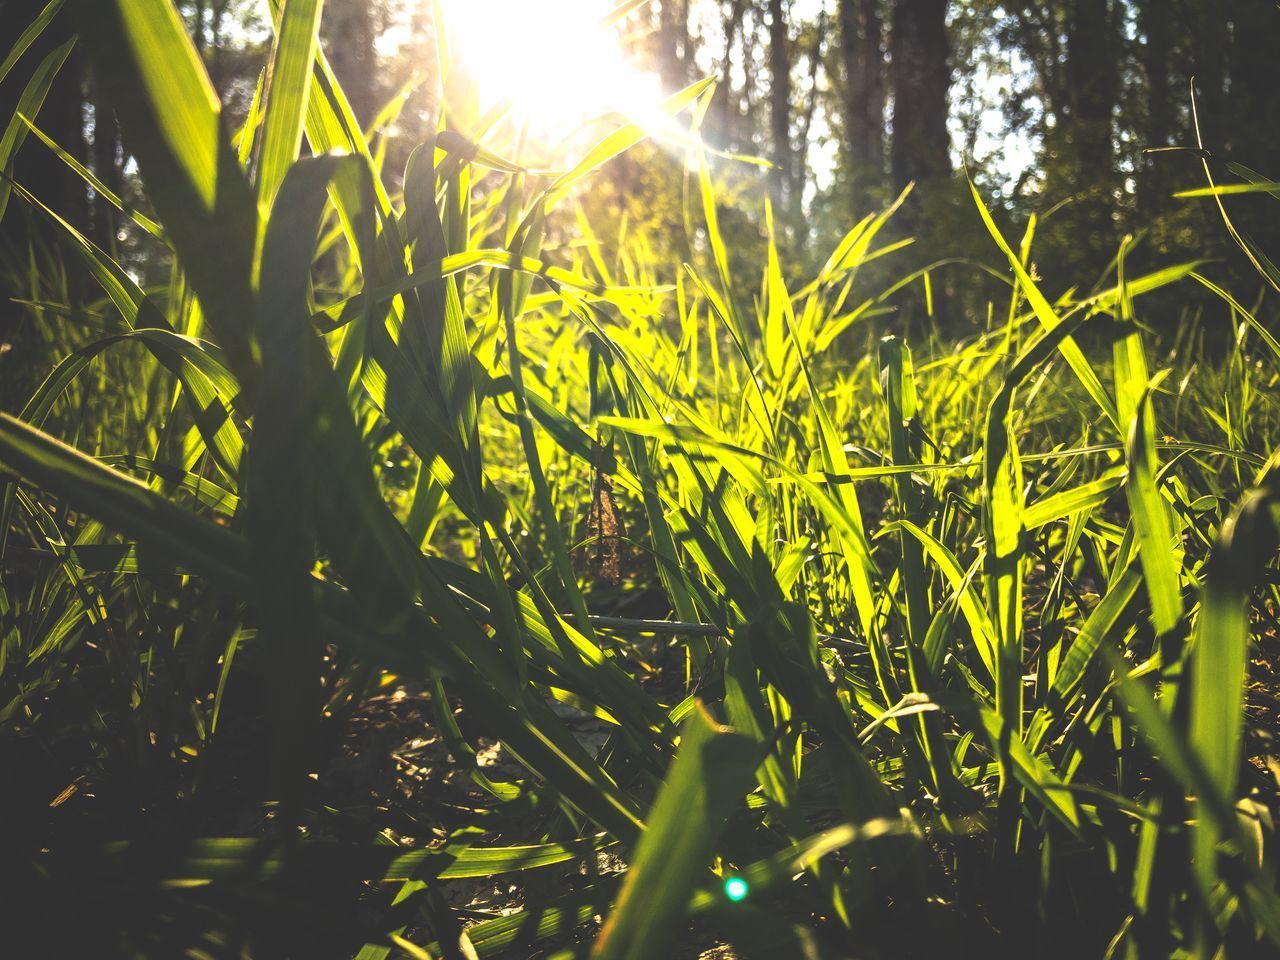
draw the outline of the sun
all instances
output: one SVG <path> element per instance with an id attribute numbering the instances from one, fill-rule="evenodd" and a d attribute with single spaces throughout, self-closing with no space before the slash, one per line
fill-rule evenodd
<path id="1" fill-rule="evenodd" d="M 443 6 L 452 56 L 460 60 L 474 77 L 483 111 L 500 104 L 509 105 L 515 118 L 547 142 L 563 138 L 587 120 L 603 114 L 617 113 L 636 119 L 651 116 L 663 97 L 658 75 L 638 68 L 626 55 L 618 27 L 605 22 L 617 0 L 444 0 Z"/>

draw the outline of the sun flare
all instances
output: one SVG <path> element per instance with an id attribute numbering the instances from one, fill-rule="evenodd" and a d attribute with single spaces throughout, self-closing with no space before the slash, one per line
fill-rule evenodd
<path id="1" fill-rule="evenodd" d="M 663 95 L 657 74 L 638 68 L 627 56 L 618 27 L 605 21 L 615 4 L 610 0 L 445 0 L 444 7 L 452 54 L 474 75 L 482 110 L 508 104 L 516 119 L 547 140 L 563 138 L 585 121 L 602 114 L 617 113 L 639 120 L 652 115 Z"/>

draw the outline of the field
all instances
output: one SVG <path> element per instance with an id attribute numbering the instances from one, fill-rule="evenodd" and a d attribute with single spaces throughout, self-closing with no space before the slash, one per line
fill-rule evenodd
<path id="1" fill-rule="evenodd" d="M 120 207 L 172 261 L 167 283 L 147 283 L 8 176 L 0 203 L 23 205 L 60 235 L 60 246 L 5 265 L 4 290 L 40 318 L 31 395 L 0 417 L 0 841 L 10 892 L 0 951 L 18 956 L 527 958 L 1056 956 L 1259 957 L 1280 951 L 1273 822 L 1280 810 L 1277 728 L 1280 340 L 1199 261 L 1134 272 L 1124 245 L 1103 285 L 1047 297 L 1031 224 L 1007 236 L 974 188 L 970 215 L 989 235 L 972 282 L 1001 292 L 974 335 L 893 327 L 902 292 L 932 291 L 930 273 L 895 273 L 894 205 L 857 221 L 815 274 L 798 277 L 767 234 L 762 262 L 746 262 L 718 222 L 718 163 L 685 133 L 690 263 L 662 261 L 641 242 L 596 235 L 580 204 L 599 168 L 647 138 L 640 126 L 619 123 L 565 172 L 542 173 L 446 124 L 394 177 L 370 147 L 316 41 L 317 2 L 289 1 L 247 124 L 232 131 L 169 0 L 79 3 L 80 46 L 111 100 L 144 187 L 146 208 Z M 688 132 L 715 91 L 705 80 L 666 101 L 663 112 Z M 97 283 L 92 310 L 71 309 L 58 257 L 71 259 Z M 22 114 L 0 143 L 71 159 Z M 1211 308 L 1152 322 L 1194 296 Z M 40 68 L 27 87 L 37 108 L 51 74 Z M 1276 269 L 1249 246 L 1265 281 Z"/>

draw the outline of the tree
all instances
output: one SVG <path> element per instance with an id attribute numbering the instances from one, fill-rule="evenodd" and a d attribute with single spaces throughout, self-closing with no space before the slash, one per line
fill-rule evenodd
<path id="1" fill-rule="evenodd" d="M 1229 49 L 1230 98 L 1227 107 L 1229 130 L 1218 144 L 1207 144 L 1212 149 L 1225 147 L 1228 159 L 1255 169 L 1273 179 L 1280 177 L 1280 163 L 1276 163 L 1276 145 L 1280 137 L 1280 125 L 1276 113 L 1276 98 L 1280 88 L 1280 60 L 1275 47 L 1280 35 L 1280 9 L 1271 0 L 1231 0 L 1226 6 L 1232 19 Z M 1280 257 L 1280 227 L 1270 207 L 1257 203 L 1232 204 L 1233 215 L 1238 225 L 1263 252 L 1272 258 Z"/>
<path id="2" fill-rule="evenodd" d="M 98 178 L 113 192 L 119 195 L 124 186 L 123 169 L 123 160 L 119 130 L 114 114 L 100 95 L 95 91 L 93 106 L 92 146 L 93 169 Z M 95 194 L 91 210 L 93 231 L 97 244 L 104 249 L 111 249 L 117 233 L 118 213 L 115 207 L 102 196 Z"/>
<path id="3" fill-rule="evenodd" d="M 730 0 L 729 11 L 724 15 L 723 42 L 722 53 L 718 64 L 719 88 L 711 116 L 713 120 L 713 130 L 725 146 L 736 146 L 737 123 L 740 118 L 739 99 L 732 83 L 732 71 L 735 57 L 744 41 L 742 34 L 744 21 L 748 6 L 748 0 Z"/>
<path id="4" fill-rule="evenodd" d="M 790 193 L 793 189 L 793 160 L 791 136 L 792 111 L 791 58 L 791 45 L 783 0 L 768 0 L 769 22 L 770 108 L 770 127 L 774 166 L 771 172 L 771 193 L 775 210 L 784 210 Z"/>
<path id="5" fill-rule="evenodd" d="M 1188 11 L 1186 27 L 1196 38 L 1191 51 L 1191 75 L 1195 80 L 1200 127 L 1205 143 L 1212 148 L 1222 145 L 1230 126 L 1227 116 L 1228 63 L 1230 23 L 1225 6 L 1220 0 L 1187 0 Z"/>
<path id="6" fill-rule="evenodd" d="M 894 99 L 891 148 L 891 171 L 895 187 L 899 189 L 914 181 L 925 181 L 949 177 L 951 169 L 947 123 L 950 68 L 948 63 L 949 45 L 946 26 L 947 0 L 896 0 L 892 15 L 890 79 Z"/>
<path id="7" fill-rule="evenodd" d="M 788 217 L 799 239 L 807 238 L 808 230 L 800 228 L 804 219 L 803 202 L 809 175 L 810 136 L 817 107 L 821 98 L 828 19 L 824 8 L 813 23 L 805 26 L 801 39 L 796 45 L 798 50 L 803 50 L 803 57 L 807 65 L 807 74 L 802 101 L 804 105 L 798 112 L 795 128 L 792 181 L 789 199 Z"/>
<path id="8" fill-rule="evenodd" d="M 1138 47 L 1138 58 L 1141 65 L 1146 95 L 1144 126 L 1142 133 L 1145 148 L 1150 149 L 1171 145 L 1175 131 L 1176 119 L 1171 88 L 1171 26 L 1167 3 L 1156 0 L 1136 0 L 1137 24 L 1143 38 Z M 1154 155 L 1148 155 L 1140 170 L 1138 186 L 1138 209 L 1146 214 L 1159 209 L 1167 191 L 1166 180 Z"/>
<path id="9" fill-rule="evenodd" d="M 659 75 L 666 90 L 679 90 L 691 81 L 693 61 L 694 43 L 690 35 L 690 0 L 661 0 L 660 6 L 656 56 Z"/>
<path id="10" fill-rule="evenodd" d="M 856 210 L 866 206 L 866 194 L 877 195 L 884 178 L 884 127 L 886 107 L 884 29 L 881 0 L 841 0 L 838 11 L 840 30 L 840 51 L 844 85 L 842 107 L 844 159 L 847 166 Z"/>
<path id="11" fill-rule="evenodd" d="M 1064 225 L 1081 254 L 1080 269 L 1090 271 L 1104 267 L 1113 254 L 1119 238 L 1115 215 L 1118 174 L 1115 161 L 1116 153 L 1114 121 L 1118 91 L 1117 13 L 1108 0 L 1074 0 L 1068 17 L 1066 47 L 1066 101 L 1060 107 L 1061 128 L 1059 142 L 1064 161 L 1057 169 L 1063 180 L 1063 192 L 1074 196 L 1074 203 L 1064 211 Z"/>

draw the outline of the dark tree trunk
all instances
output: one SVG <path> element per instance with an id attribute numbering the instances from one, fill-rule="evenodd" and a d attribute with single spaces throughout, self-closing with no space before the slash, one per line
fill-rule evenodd
<path id="1" fill-rule="evenodd" d="M 769 59 L 771 84 L 770 89 L 770 126 L 774 167 L 771 173 L 771 191 L 775 210 L 785 210 L 786 195 L 792 188 L 793 165 L 791 135 L 791 52 L 783 0 L 769 0 Z"/>
<path id="2" fill-rule="evenodd" d="M 1114 118 L 1118 94 L 1118 16 L 1109 0 L 1074 0 L 1066 25 L 1066 88 L 1055 139 L 1062 159 L 1054 174 L 1060 181 L 1056 193 L 1073 201 L 1062 213 L 1063 234 L 1074 239 L 1066 255 L 1073 276 L 1087 277 L 1110 262 L 1120 238 L 1116 221 L 1118 177 L 1116 161 Z"/>
<path id="3" fill-rule="evenodd" d="M 1168 146 L 1175 122 L 1170 87 L 1170 66 L 1171 42 L 1169 17 L 1166 5 L 1155 0 L 1142 0 L 1139 6 L 1140 27 L 1145 36 L 1145 42 L 1141 48 L 1141 60 L 1147 87 L 1147 105 L 1146 130 L 1149 147 Z"/>
<path id="4" fill-rule="evenodd" d="M 1146 85 L 1147 102 L 1142 147 L 1152 149 L 1170 145 L 1174 134 L 1175 118 L 1170 86 L 1170 65 L 1171 39 L 1167 4 L 1158 0 L 1140 0 L 1138 7 L 1138 25 L 1144 37 L 1138 53 Z M 1165 169 L 1156 159 L 1148 157 L 1143 164 L 1138 185 L 1138 202 L 1140 211 L 1146 216 L 1161 207 L 1167 193 Z"/>
<path id="5" fill-rule="evenodd" d="M 119 195 L 122 188 L 122 177 L 119 130 L 114 114 L 100 97 L 95 97 L 93 133 L 93 171 L 108 189 Z M 118 227 L 118 210 L 100 195 L 95 195 L 92 207 L 92 217 L 95 242 L 104 249 L 110 250 L 114 241 Z"/>
<path id="6" fill-rule="evenodd" d="M 323 7 L 322 36 L 325 51 L 336 76 L 347 96 L 357 118 L 362 125 L 367 125 L 374 119 L 380 106 L 377 101 L 379 90 L 376 80 L 377 62 L 375 47 L 375 27 L 371 0 L 332 0 Z"/>
<path id="7" fill-rule="evenodd" d="M 732 146 L 737 144 L 738 99 L 732 86 L 733 55 L 738 37 L 741 33 L 748 0 L 732 0 L 730 12 L 725 21 L 724 45 L 720 62 L 720 79 L 712 114 L 714 118 L 714 131 L 723 145 Z"/>
<path id="8" fill-rule="evenodd" d="M 911 182 L 947 177 L 951 172 L 947 124 L 950 71 L 948 62 L 949 48 L 946 26 L 947 0 L 896 0 L 892 19 L 890 76 L 894 98 L 891 155 L 891 165 L 894 184 L 899 190 Z"/>
<path id="9" fill-rule="evenodd" d="M 1068 27 L 1067 48 L 1067 78 L 1070 101 L 1068 117 L 1075 164 L 1078 169 L 1079 187 L 1112 180 L 1114 168 L 1113 116 L 1116 105 L 1118 79 L 1115 58 L 1116 51 L 1111 40 L 1112 26 L 1108 0 L 1076 0 Z"/>
<path id="10" fill-rule="evenodd" d="M 1209 150 L 1220 153 L 1224 147 L 1228 158 L 1269 176 L 1280 176 L 1276 159 L 1277 144 L 1280 140 L 1280 123 L 1277 119 L 1276 98 L 1280 90 L 1280 57 L 1276 48 L 1280 37 L 1280 11 L 1271 0 L 1231 0 L 1227 5 L 1232 18 L 1229 51 L 1230 96 L 1227 105 L 1228 133 L 1219 144 L 1205 143 Z M 1272 211 L 1273 204 L 1244 202 L 1230 204 L 1232 217 L 1243 232 L 1272 260 L 1280 258 L 1280 221 Z"/>
<path id="11" fill-rule="evenodd" d="M 1192 0 L 1190 23 L 1195 39 L 1192 45 L 1192 64 L 1201 134 L 1205 145 L 1210 150 L 1221 149 L 1230 125 L 1227 116 L 1227 101 L 1228 15 L 1222 0 Z"/>
<path id="12" fill-rule="evenodd" d="M 896 0 L 891 21 L 889 76 L 893 99 L 890 163 L 893 186 L 899 191 L 915 181 L 923 188 L 914 192 L 896 220 L 904 232 L 926 240 L 914 253 L 915 258 L 931 258 L 936 248 L 931 213 L 947 194 L 946 188 L 951 173 L 949 132 L 947 126 L 950 78 L 949 45 L 946 21 L 948 0 Z M 948 314 L 946 289 L 940 284 L 934 287 L 934 306 L 942 317 Z M 906 311 L 899 322 L 910 323 L 910 310 Z"/>
<path id="13" fill-rule="evenodd" d="M 690 82 L 690 51 L 691 41 L 688 33 L 689 17 L 689 0 L 662 0 L 660 8 L 660 23 L 658 35 L 658 62 L 659 74 L 666 89 L 672 91 L 681 89 Z"/>
<path id="14" fill-rule="evenodd" d="M 206 30 L 207 10 L 206 0 L 194 0 L 192 17 L 191 30 L 193 41 L 198 53 L 204 56 L 208 43 Z"/>
<path id="15" fill-rule="evenodd" d="M 825 10 L 820 13 L 805 53 L 808 70 L 802 102 L 803 106 L 798 113 L 795 129 L 791 194 L 789 198 L 788 218 L 798 242 L 804 243 L 808 232 L 804 225 L 804 211 L 803 204 L 805 188 L 809 177 L 809 139 L 819 97 L 819 75 L 823 64 L 828 22 Z"/>
<path id="16" fill-rule="evenodd" d="M 841 0 L 838 10 L 841 42 L 840 50 L 844 76 L 843 120 L 844 126 L 844 144 L 856 213 L 865 208 L 867 194 L 876 194 L 884 181 L 884 118 L 886 106 L 884 36 L 881 0 Z"/>
<path id="17" fill-rule="evenodd" d="M 1229 145 L 1236 160 L 1248 166 L 1262 168 L 1273 162 L 1280 128 L 1276 120 L 1276 98 L 1280 90 L 1280 10 L 1272 0 L 1232 0 L 1227 4 L 1232 20 L 1231 39 L 1229 49 L 1230 97 L 1229 107 L 1231 132 Z"/>

